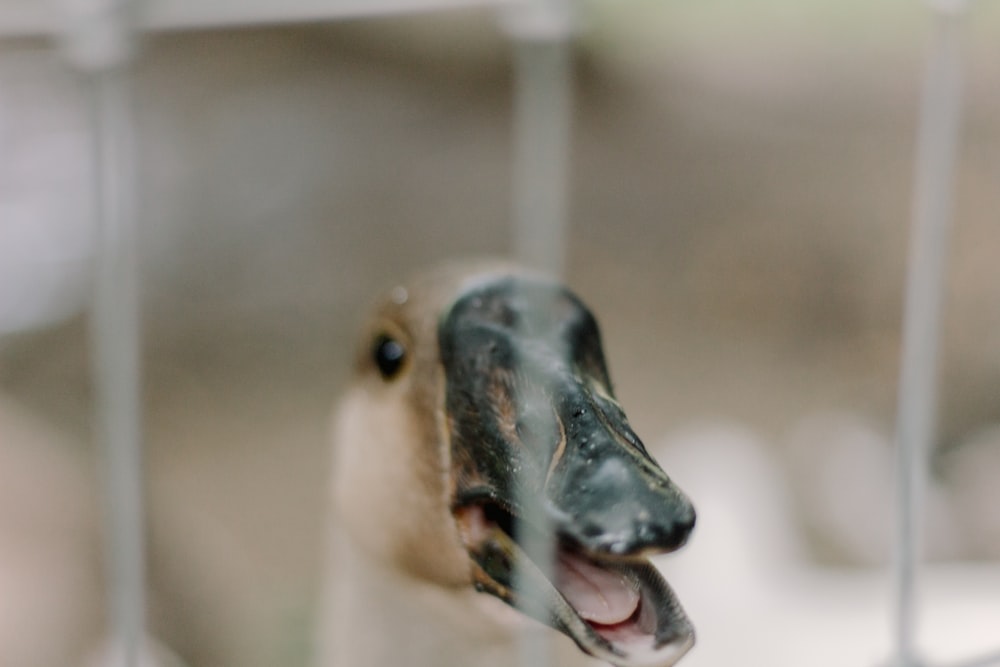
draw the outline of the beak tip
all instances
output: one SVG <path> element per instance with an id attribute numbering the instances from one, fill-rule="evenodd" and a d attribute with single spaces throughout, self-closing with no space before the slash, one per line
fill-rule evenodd
<path id="1" fill-rule="evenodd" d="M 696 513 L 692 505 L 688 504 L 686 511 L 680 514 L 669 531 L 669 535 L 668 540 L 670 549 L 675 550 L 684 546 L 687 542 L 696 525 L 697 519 Z"/>

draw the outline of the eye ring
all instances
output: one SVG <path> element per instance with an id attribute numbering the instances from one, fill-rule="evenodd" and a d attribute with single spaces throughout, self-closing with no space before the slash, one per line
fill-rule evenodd
<path id="1" fill-rule="evenodd" d="M 372 348 L 372 356 L 381 376 L 385 380 L 390 380 L 398 376 L 406 362 L 407 352 L 403 344 L 393 337 L 383 332 L 375 337 Z"/>

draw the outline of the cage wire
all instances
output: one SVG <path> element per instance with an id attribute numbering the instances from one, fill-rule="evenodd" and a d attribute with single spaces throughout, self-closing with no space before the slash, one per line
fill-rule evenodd
<path id="1" fill-rule="evenodd" d="M 138 667 L 145 629 L 144 566 L 138 276 L 135 239 L 137 190 L 128 68 L 133 52 L 133 6 L 126 0 L 116 2 L 68 3 L 62 46 L 70 65 L 82 72 L 92 101 L 93 140 L 100 239 L 92 309 L 92 342 L 105 491 L 109 614 L 115 667 Z M 968 15 L 965 0 L 930 1 L 933 23 L 922 97 L 912 205 L 912 232 L 906 294 L 896 436 L 897 520 L 893 566 L 893 666 L 924 666 L 917 645 L 921 526 L 935 420 L 936 373 L 962 96 L 962 31 Z M 571 0 L 539 0 L 508 8 L 502 18 L 514 45 L 515 83 L 512 242 L 515 256 L 528 265 L 561 275 L 565 262 L 570 137 L 572 4 Z M 550 661 L 544 634 L 527 633 L 522 641 L 521 664 L 525 667 L 545 667 Z M 553 564 L 554 538 L 526 540 L 525 550 L 543 570 Z M 958 663 L 954 667 L 1000 666 L 999 651 Z M 526 608 L 541 604 L 529 588 L 521 591 Z M 544 528 L 545 517 L 531 515 L 524 518 Z"/>
<path id="2" fill-rule="evenodd" d="M 88 98 L 91 127 L 97 238 L 90 322 L 98 439 L 102 459 L 103 501 L 105 521 L 105 563 L 109 627 L 108 656 L 114 666 L 138 667 L 145 634 L 145 563 L 140 358 L 139 280 L 136 237 L 138 189 L 129 67 L 133 54 L 132 4 L 123 2 L 66 4 L 61 45 L 67 62 L 81 74 Z"/>
<path id="3" fill-rule="evenodd" d="M 904 667 L 920 664 L 916 643 L 918 565 L 922 548 L 921 528 L 936 410 L 936 372 L 941 322 L 942 301 L 950 234 L 952 183 L 957 150 L 961 91 L 960 50 L 960 25 L 964 11 L 960 3 L 950 7 L 934 6 L 934 39 L 929 51 L 918 138 L 913 203 L 911 242 L 903 327 L 903 346 L 899 387 L 896 452 L 897 526 L 893 568 L 895 581 L 894 622 L 895 662 Z"/>
<path id="4" fill-rule="evenodd" d="M 142 478 L 139 303 L 135 237 L 134 160 L 127 74 L 119 72 L 95 72 L 90 79 L 98 168 L 99 255 L 92 314 L 94 373 L 105 489 L 104 504 L 108 525 L 107 555 L 109 615 L 112 630 L 111 653 L 125 665 L 137 665 L 145 626 L 143 485 Z"/>
<path id="5" fill-rule="evenodd" d="M 560 277 L 564 273 L 568 226 L 568 191 L 572 94 L 571 34 L 574 26 L 573 6 L 569 0 L 546 0 L 522 7 L 512 8 L 502 17 L 514 44 L 515 83 L 513 123 L 512 217 L 513 255 L 524 264 Z"/>
<path id="6" fill-rule="evenodd" d="M 933 15 L 933 32 L 927 58 L 918 132 L 912 207 L 911 237 L 905 299 L 895 452 L 897 521 L 892 568 L 894 580 L 893 623 L 894 664 L 904 667 L 924 665 L 917 647 L 919 575 L 922 548 L 922 523 L 937 409 L 937 369 L 943 298 L 949 248 L 956 160 L 958 152 L 962 94 L 962 33 L 968 12 L 966 0 L 931 0 L 927 3 Z M 982 667 L 1000 664 L 1000 649 L 994 654 L 974 658 L 957 664 L 963 667 Z"/>
<path id="7" fill-rule="evenodd" d="M 570 0 L 544 0 L 509 10 L 503 19 L 514 46 L 515 85 L 513 118 L 512 213 L 512 235 L 513 255 L 525 265 L 560 277 L 564 272 L 568 221 L 568 191 L 571 111 L 572 107 L 570 35 L 572 26 L 572 8 Z M 541 506 L 533 501 L 526 475 L 515 476 L 514 498 L 524 513 L 520 520 L 535 530 L 516 530 L 526 558 L 517 560 L 514 565 L 514 585 L 526 615 L 543 619 L 548 614 L 542 592 L 531 585 L 529 569 L 536 566 L 545 580 L 554 581 L 556 546 L 551 524 Z M 551 663 L 549 635 L 528 627 L 521 633 L 518 652 L 521 665 L 545 667 Z M 545 421 L 545 417 L 519 407 L 517 411 L 531 421 Z M 527 429 L 539 433 L 547 432 L 545 423 L 527 423 Z"/>

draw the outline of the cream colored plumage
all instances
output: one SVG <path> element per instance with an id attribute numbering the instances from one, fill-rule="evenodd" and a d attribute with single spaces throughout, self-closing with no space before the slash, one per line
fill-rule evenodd
<path id="1" fill-rule="evenodd" d="M 593 401 L 593 412 L 617 410 L 603 371 L 596 331 L 590 336 L 590 315 L 560 288 L 506 264 L 453 265 L 423 275 L 383 296 L 363 329 L 353 380 L 338 405 L 333 424 L 334 458 L 329 550 L 319 627 L 318 667 L 448 667 L 497 667 L 516 664 L 520 631 L 544 632 L 560 665 L 598 664 L 565 636 L 515 611 L 516 595 L 507 585 L 508 563 L 498 567 L 481 552 L 503 546 L 521 554 L 501 529 L 506 508 L 517 515 L 516 505 L 503 498 L 503 482 L 482 482 L 529 464 L 494 463 L 501 472 L 487 469 L 482 452 L 466 455 L 464 448 L 483 445 L 463 441 L 462 420 L 498 421 L 496 428 L 486 426 L 483 437 L 509 433 L 522 449 L 530 444 L 522 428 L 520 389 L 510 384 L 533 370 L 516 366 L 500 370 L 480 394 L 454 385 L 476 379 L 455 370 L 454 355 L 495 362 L 496 348 L 510 344 L 515 363 L 524 364 L 520 338 L 505 329 L 501 340 L 467 349 L 478 332 L 496 333 L 500 321 L 536 316 L 524 295 L 540 290 L 554 300 L 538 312 L 561 334 L 582 320 L 580 340 L 569 345 L 566 357 L 587 356 L 567 379 L 570 394 L 599 386 L 601 390 L 578 400 Z M 633 575 L 614 556 L 670 550 L 682 542 L 694 521 L 690 506 L 661 473 L 623 421 L 612 434 L 610 447 L 640 449 L 608 464 L 636 466 L 640 474 L 657 476 L 648 483 L 678 507 L 679 518 L 642 528 L 660 540 L 607 546 L 560 548 L 560 558 L 598 563 L 599 568 L 622 568 L 637 591 L 647 587 L 645 570 Z M 678 606 L 669 618 L 659 611 L 626 608 L 624 613 L 655 627 L 663 645 L 653 662 L 623 660 L 622 664 L 670 664 L 690 646 L 689 628 Z M 552 583 L 555 625 L 581 645 L 616 651 L 617 642 L 603 639 L 583 621 Z M 577 423 L 556 414 L 554 422 L 563 433 L 556 459 L 544 459 L 550 475 L 575 475 L 573 452 L 562 459 L 568 423 L 572 433 Z M 488 488 L 489 499 L 468 500 L 464 485 Z M 602 519 L 598 509 L 567 512 L 592 522 Z M 455 411 L 456 401 L 476 401 L 488 406 Z M 548 477 L 540 487 L 548 497 L 558 497 Z M 543 347 L 549 339 L 531 340 L 533 348 Z M 576 523 L 566 524 L 567 545 Z M 473 522 L 487 537 L 474 537 Z"/>

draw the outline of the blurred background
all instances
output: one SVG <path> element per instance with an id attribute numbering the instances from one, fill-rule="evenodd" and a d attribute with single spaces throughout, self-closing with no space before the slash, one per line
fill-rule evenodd
<path id="1" fill-rule="evenodd" d="M 305 665 L 322 552 L 330 407 L 347 380 L 356 329 L 371 298 L 418 268 L 449 258 L 511 252 L 512 48 L 491 10 L 479 9 L 333 23 L 157 33 L 144 38 L 134 72 L 140 159 L 144 393 L 152 630 L 190 665 Z M 891 532 L 889 445 L 895 411 L 902 304 L 919 95 L 931 17 L 917 1 L 628 2 L 587 4 L 573 54 L 574 84 L 567 280 L 598 315 L 618 395 L 640 436 L 663 451 L 668 473 L 671 444 L 691 433 L 740 433 L 789 491 L 787 530 L 803 540 L 803 563 L 869 573 L 886 565 Z M 81 87 L 47 39 L 0 39 L 0 590 L 0 645 L 27 647 L 5 666 L 55 667 L 95 645 L 102 619 L 92 390 L 85 314 L 93 248 L 86 106 Z M 928 551 L 937 560 L 997 561 L 1000 550 L 1000 233 L 1000 4 L 973 3 L 965 37 L 966 85 L 940 387 L 942 410 L 936 450 Z"/>

